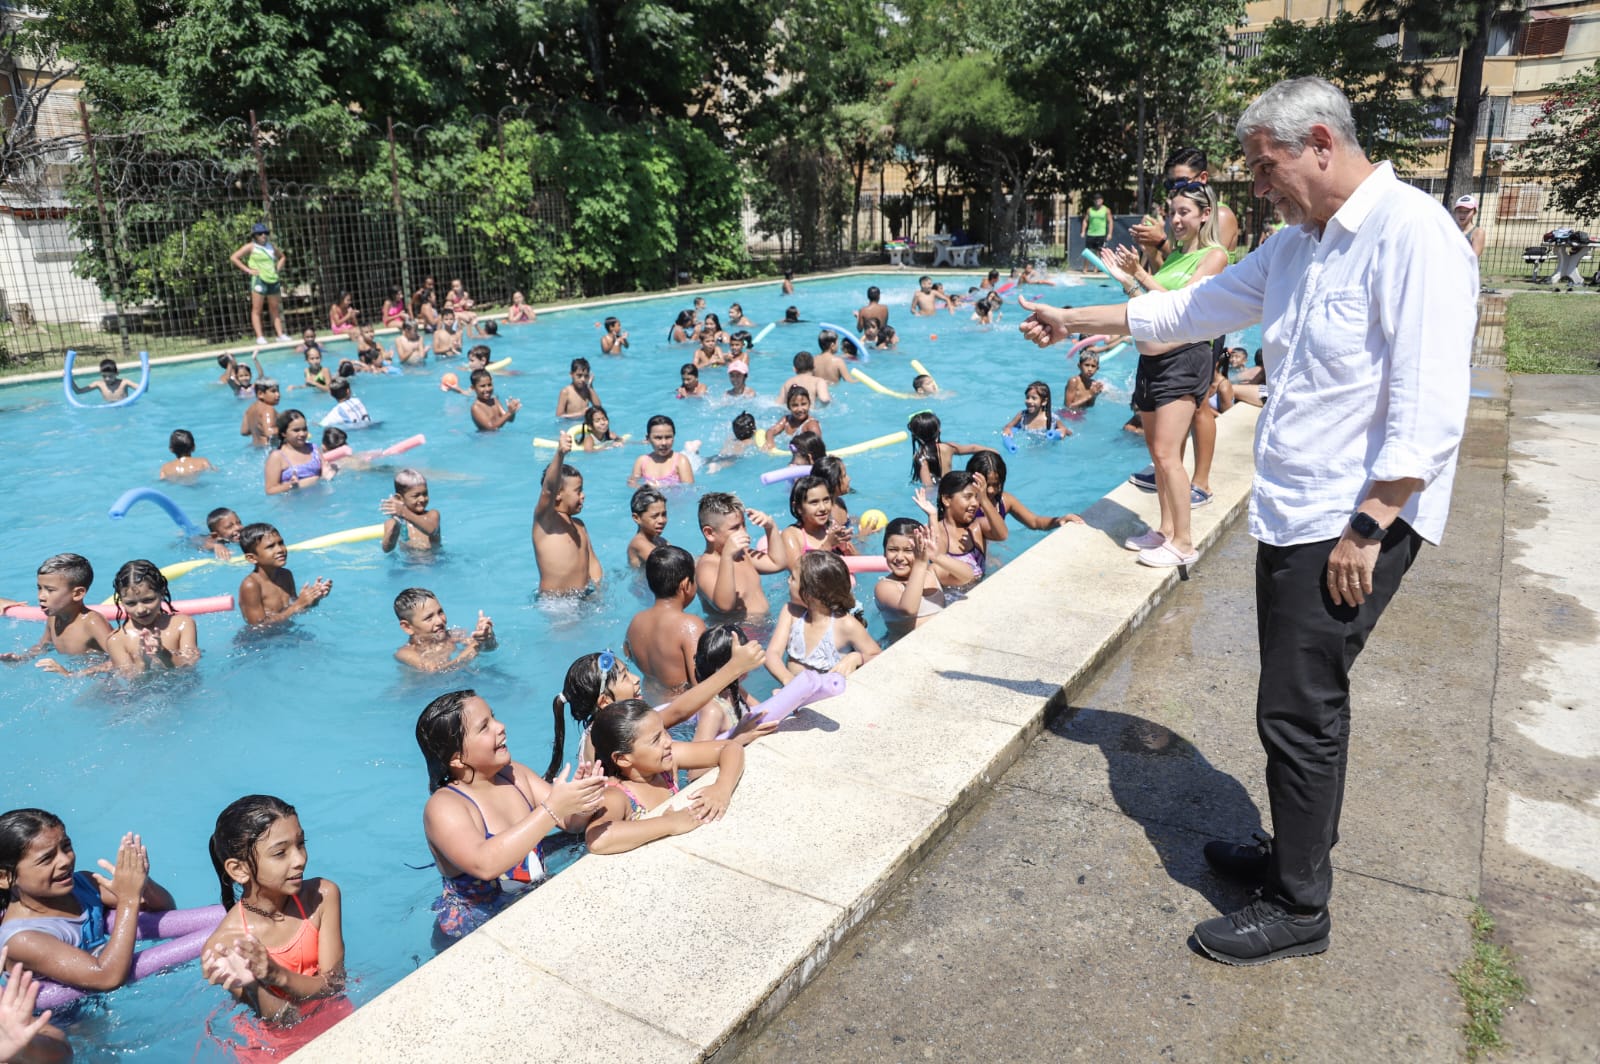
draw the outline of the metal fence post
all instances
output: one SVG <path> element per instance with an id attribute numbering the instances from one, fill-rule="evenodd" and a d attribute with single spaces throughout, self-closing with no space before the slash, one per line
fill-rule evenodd
<path id="1" fill-rule="evenodd" d="M 398 247 L 402 284 L 402 295 L 408 308 L 413 290 L 409 264 L 408 240 L 405 223 L 405 215 L 399 187 L 393 123 L 392 117 L 387 119 L 387 136 L 391 168 L 392 198 L 395 214 Z"/>
<path id="2" fill-rule="evenodd" d="M 101 182 L 97 164 L 94 143 L 83 98 L 79 94 L 77 102 L 91 173 L 97 208 L 97 216 L 110 279 L 117 326 L 124 359 L 131 359 L 133 355 L 124 312 L 122 287 L 111 227 L 107 219 Z"/>

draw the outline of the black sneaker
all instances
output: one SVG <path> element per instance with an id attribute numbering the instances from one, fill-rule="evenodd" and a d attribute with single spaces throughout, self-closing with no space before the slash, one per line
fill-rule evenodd
<path id="1" fill-rule="evenodd" d="M 1258 831 L 1253 833 L 1253 843 L 1234 843 L 1223 841 L 1214 841 L 1206 843 L 1203 848 L 1204 857 L 1213 870 L 1223 876 L 1253 886 L 1260 886 L 1265 880 L 1268 873 L 1272 842 L 1270 837 Z"/>
<path id="2" fill-rule="evenodd" d="M 1206 954 L 1223 963 L 1236 966 L 1254 966 L 1285 958 L 1319 954 L 1328 949 L 1331 920 L 1326 909 L 1310 915 L 1297 915 L 1265 899 L 1257 899 L 1240 911 L 1201 922 L 1194 929 L 1195 938 Z"/>

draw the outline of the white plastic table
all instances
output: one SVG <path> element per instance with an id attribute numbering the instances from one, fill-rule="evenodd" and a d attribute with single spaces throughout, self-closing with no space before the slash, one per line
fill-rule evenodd
<path id="1" fill-rule="evenodd" d="M 942 265 L 956 266 L 961 264 L 952 254 L 953 237 L 949 235 L 941 235 L 937 234 L 927 238 L 934 246 L 935 255 L 931 266 L 936 267 Z"/>
<path id="2" fill-rule="evenodd" d="M 1583 286 L 1584 282 L 1579 273 L 1579 265 L 1588 255 L 1591 247 L 1587 245 L 1575 247 L 1564 244 L 1558 244 L 1553 247 L 1557 257 L 1558 267 L 1550 282 L 1552 285 L 1565 281 L 1574 286 Z"/>

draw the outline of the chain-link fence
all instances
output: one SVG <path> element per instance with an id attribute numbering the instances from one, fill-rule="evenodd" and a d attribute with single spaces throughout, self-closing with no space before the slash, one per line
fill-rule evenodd
<path id="1" fill-rule="evenodd" d="M 250 243 L 252 224 L 266 223 L 272 244 L 287 255 L 280 281 L 284 327 L 293 336 L 306 327 L 327 331 L 331 306 L 347 291 L 366 322 L 379 323 L 383 302 L 398 291 L 412 309 L 412 296 L 433 276 L 440 297 L 457 278 L 480 305 L 505 304 L 521 288 L 548 298 L 574 294 L 582 278 L 544 275 L 524 254 L 529 239 L 554 239 L 570 226 L 564 192 L 544 175 L 531 174 L 527 194 L 512 206 L 469 192 L 421 192 L 400 174 L 428 163 L 430 130 L 368 130 L 367 137 L 329 147 L 303 131 L 274 128 L 244 118 L 223 123 L 203 138 L 206 154 L 185 153 L 170 129 L 121 117 L 104 133 L 80 104 L 76 135 L 58 136 L 51 154 L 0 190 L 0 366 L 54 367 L 71 347 L 87 358 L 128 357 L 141 349 L 159 355 L 248 342 L 253 338 L 248 277 L 229 257 Z M 459 149 L 493 150 L 503 116 L 472 123 Z M 337 152 L 341 182 L 325 183 L 330 152 Z"/>

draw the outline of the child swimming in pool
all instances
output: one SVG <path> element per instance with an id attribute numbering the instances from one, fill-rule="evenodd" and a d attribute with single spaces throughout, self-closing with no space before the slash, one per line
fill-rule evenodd
<path id="1" fill-rule="evenodd" d="M 277 381 L 263 376 L 256 379 L 254 386 L 255 401 L 247 408 L 242 417 L 239 432 L 240 436 L 248 436 L 255 447 L 266 446 L 273 434 L 278 405 L 281 399 L 281 388 Z"/>
<path id="2" fill-rule="evenodd" d="M 783 684 L 791 681 L 805 669 L 849 675 L 881 652 L 881 648 L 853 612 L 856 608 L 849 571 L 839 555 L 815 549 L 803 556 L 789 580 L 790 601 L 779 615 L 764 657 L 768 671 Z"/>
<path id="3" fill-rule="evenodd" d="M 514 420 L 521 407 L 520 399 L 512 398 L 503 403 L 495 395 L 493 376 L 487 369 L 480 369 L 472 372 L 469 378 L 475 397 L 471 410 L 472 421 L 479 431 L 488 432 L 497 431 Z"/>
<path id="4" fill-rule="evenodd" d="M 258 627 L 278 624 L 305 610 L 313 608 L 331 592 L 331 581 L 319 577 L 295 592 L 293 574 L 285 567 L 287 548 L 278 530 L 270 524 L 256 522 L 241 529 L 239 540 L 245 559 L 255 565 L 255 569 L 241 583 L 237 597 L 238 607 L 246 623 Z"/>
<path id="5" fill-rule="evenodd" d="M 942 441 L 940 418 L 930 411 L 921 411 L 908 418 L 907 429 L 913 450 L 912 480 L 921 483 L 924 488 L 932 488 L 951 467 L 955 455 L 968 455 L 991 449 L 980 445 L 954 444 Z"/>
<path id="6" fill-rule="evenodd" d="M 343 992 L 345 979 L 340 890 L 333 881 L 322 877 L 305 878 L 309 851 L 296 809 L 277 797 L 255 794 L 235 800 L 218 815 L 208 848 L 226 913 L 202 949 L 202 970 L 208 982 L 223 988 L 268 1024 L 235 1023 L 235 1030 L 268 1060 L 286 1056 L 355 1010 Z"/>
<path id="7" fill-rule="evenodd" d="M 1056 416 L 1053 406 L 1051 391 L 1047 383 L 1036 380 L 1026 386 L 1024 408 L 1011 419 L 1001 430 L 1002 436 L 1010 439 L 1015 431 L 1038 432 L 1056 432 L 1063 436 L 1072 436 L 1071 430 Z"/>
<path id="8" fill-rule="evenodd" d="M 192 433 L 184 429 L 174 429 L 169 438 L 169 450 L 174 455 L 174 459 L 163 464 L 160 468 L 158 478 L 164 480 L 177 480 L 190 479 L 204 472 L 212 471 L 216 468 L 208 459 L 193 455 L 196 445 Z"/>
<path id="9" fill-rule="evenodd" d="M 887 625 L 890 643 L 894 642 L 942 611 L 944 607 L 944 593 L 932 566 L 932 540 L 927 528 L 909 518 L 897 518 L 884 527 L 883 550 L 889 573 L 875 585 L 875 597 L 879 610 Z"/>
<path id="10" fill-rule="evenodd" d="M 702 495 L 698 508 L 698 518 L 705 541 L 705 550 L 697 561 L 697 585 L 701 601 L 708 618 L 741 621 L 751 617 L 760 618 L 768 614 L 770 606 L 761 585 L 761 576 L 782 571 L 788 567 L 788 554 L 783 537 L 777 533 L 775 521 L 770 515 L 754 510 L 747 511 L 738 497 L 729 493 L 713 492 Z M 747 518 L 767 533 L 768 551 L 754 551 L 746 526 Z"/>
<path id="11" fill-rule="evenodd" d="M 671 739 L 660 713 L 642 701 L 634 699 L 608 705 L 596 713 L 591 733 L 596 755 L 604 772 L 606 784 L 599 809 L 584 832 L 590 853 L 607 854 L 626 852 L 657 839 L 686 833 L 723 817 L 744 769 L 743 745 L 740 741 L 678 742 Z M 676 771 L 717 767 L 717 781 L 689 796 L 681 808 L 654 812 L 678 793 Z"/>
<path id="12" fill-rule="evenodd" d="M 556 415 L 558 419 L 581 419 L 590 407 L 601 405 L 597 392 L 592 386 L 593 376 L 591 367 L 587 359 L 579 357 L 571 360 L 569 367 L 570 384 L 563 387 L 558 397 Z"/>
<path id="13" fill-rule="evenodd" d="M 612 432 L 609 415 L 603 407 L 596 405 L 590 407 L 584 412 L 582 433 L 583 449 L 588 452 L 623 446 L 630 437 L 617 435 Z"/>
<path id="14" fill-rule="evenodd" d="M 105 671 L 111 667 L 108 656 L 112 632 L 106 619 L 85 607 L 84 600 L 93 580 L 93 569 L 87 559 L 75 554 L 63 553 L 47 558 L 37 569 L 37 603 L 45 615 L 45 630 L 38 642 L 24 651 L 0 654 L 0 662 L 20 663 L 50 652 L 68 656 L 91 655 L 90 666 L 79 673 L 70 672 L 58 661 L 48 658 L 37 661 L 36 668 L 66 676 Z M 24 604 L 18 600 L 0 599 L 0 614 L 11 607 Z"/>
<path id="15" fill-rule="evenodd" d="M 442 539 L 440 511 L 428 509 L 429 492 L 426 477 L 415 469 L 406 468 L 397 472 L 393 478 L 394 494 L 380 501 L 380 512 L 386 516 L 381 546 L 385 553 L 391 552 L 400 543 L 413 550 L 431 550 L 440 546 Z"/>
<path id="16" fill-rule="evenodd" d="M 655 487 L 694 483 L 693 466 L 687 454 L 674 452 L 675 425 L 671 418 L 664 415 L 655 415 L 648 420 L 646 439 L 653 451 L 636 460 L 628 481 L 630 488 L 645 484 Z"/>
<path id="17" fill-rule="evenodd" d="M 584 504 L 583 479 L 581 472 L 564 461 L 573 448 L 572 435 L 563 431 L 559 437 L 557 450 L 545 472 L 533 515 L 532 537 L 541 595 L 582 593 L 599 584 L 604 573 L 585 523 L 578 519 Z"/>
<path id="18" fill-rule="evenodd" d="M 708 393 L 707 387 L 699 378 L 699 371 L 695 364 L 691 362 L 680 365 L 680 385 L 675 393 L 678 399 L 705 397 Z"/>
<path id="19" fill-rule="evenodd" d="M 937 509 L 928 503 L 926 489 L 919 488 L 914 496 L 916 504 L 929 514 L 933 548 L 932 562 L 941 583 L 947 589 L 964 590 L 980 582 L 987 570 L 987 544 L 1007 539 L 1008 532 L 987 492 L 987 486 L 983 475 L 953 470 L 941 477 L 937 490 Z M 977 521 L 980 514 L 987 520 Z"/>
<path id="20" fill-rule="evenodd" d="M 269 443 L 274 449 L 266 461 L 264 473 L 265 494 L 274 495 L 316 485 L 321 479 L 333 477 L 335 467 L 323 464 L 320 449 L 310 441 L 309 425 L 303 413 L 295 408 L 278 413 L 275 424 L 275 434 Z"/>
<path id="21" fill-rule="evenodd" d="M 1095 378 L 1099 368 L 1099 356 L 1087 350 L 1078 356 L 1079 373 L 1068 381 L 1064 395 L 1065 409 L 1069 411 L 1081 411 L 1093 406 L 1095 401 L 1105 389 L 1105 382 Z"/>
<path id="22" fill-rule="evenodd" d="M 597 764 L 580 762 L 575 772 L 551 770 L 546 780 L 510 755 L 506 729 L 485 700 L 471 689 L 442 694 L 426 706 L 416 722 L 415 737 L 427 767 L 429 797 L 423 811 L 424 833 L 442 879 L 442 894 L 433 904 L 437 932 L 450 940 L 463 936 L 546 879 L 540 844 L 554 830 L 581 831 L 600 804 L 605 782 Z"/>
<path id="23" fill-rule="evenodd" d="M 393 606 L 400 627 L 409 640 L 395 652 L 395 658 L 403 664 L 424 672 L 441 672 L 463 667 L 482 653 L 494 651 L 498 646 L 491 620 L 480 610 L 475 628 L 470 632 L 449 627 L 446 615 L 436 596 L 426 588 L 406 588 L 396 596 Z"/>
<path id="24" fill-rule="evenodd" d="M 742 687 L 742 674 L 722 688 L 697 714 L 694 741 L 711 741 L 729 729 L 739 729 L 734 737 L 740 737 L 757 727 L 757 718 L 748 714 L 753 705 Z M 698 639 L 693 661 L 695 680 L 702 683 L 717 676 L 738 653 L 743 653 L 758 661 L 764 660 L 764 651 L 758 643 L 753 643 L 739 626 L 725 624 L 708 627 Z M 760 726 L 764 735 L 776 729 L 776 722 Z M 690 780 L 698 777 L 699 772 L 689 772 Z"/>
<path id="25" fill-rule="evenodd" d="M 1032 530 L 1045 530 L 1057 528 L 1070 523 L 1084 523 L 1082 518 L 1076 514 L 1067 514 L 1056 517 L 1042 516 L 1034 513 L 1004 488 L 1008 472 L 1004 459 L 995 451 L 983 451 L 969 457 L 965 467 L 968 472 L 983 475 L 988 497 L 1002 521 L 1009 517 L 1015 517 L 1023 526 Z"/>
<path id="26" fill-rule="evenodd" d="M 650 554 L 659 547 L 668 545 L 664 533 L 667 522 L 667 500 L 659 490 L 645 485 L 635 491 L 630 502 L 630 510 L 638 529 L 628 544 L 627 555 L 630 567 L 641 568 Z"/>
<path id="27" fill-rule="evenodd" d="M 778 440 L 783 436 L 808 431 L 821 434 L 820 424 L 812 415 L 812 396 L 803 384 L 791 384 L 785 392 L 784 399 L 787 412 L 767 431 L 768 447 L 776 448 Z"/>
<path id="28" fill-rule="evenodd" d="M 218 507 L 209 512 L 206 519 L 208 535 L 202 538 L 201 546 L 212 551 L 217 560 L 226 560 L 232 556 L 228 545 L 238 543 L 243 524 L 236 512 L 226 507 Z"/>
<path id="29" fill-rule="evenodd" d="M 653 604 L 635 614 L 627 627 L 623 648 L 625 654 L 637 663 L 649 684 L 651 695 L 673 695 L 691 688 L 693 678 L 693 658 L 700 633 L 705 630 L 704 621 L 686 610 L 696 598 L 695 558 L 680 547 L 664 545 L 653 550 L 646 560 L 644 568 L 647 585 L 654 599 Z"/>
<path id="30" fill-rule="evenodd" d="M 815 474 L 798 477 L 791 485 L 789 509 L 796 522 L 782 530 L 781 535 L 792 569 L 812 552 L 856 553 L 849 523 L 836 522 L 833 491 L 826 479 Z"/>
<path id="31" fill-rule="evenodd" d="M 125 563 L 113 577 L 114 600 L 123 619 L 108 645 L 112 664 L 125 676 L 138 675 L 150 667 L 181 668 L 194 666 L 199 660 L 197 624 L 194 618 L 174 611 L 167 579 L 153 562 L 140 559 Z"/>
<path id="32" fill-rule="evenodd" d="M 76 871 L 76 852 L 60 818 L 38 808 L 18 808 L 0 815 L 0 943 L 12 961 L 24 964 L 38 977 L 88 991 L 107 991 L 123 986 L 131 975 L 139 913 L 174 909 L 173 897 L 149 876 L 149 856 L 139 834 L 124 834 L 114 862 L 99 861 L 106 874 Z M 107 911 L 116 913 L 115 930 L 108 930 Z"/>

